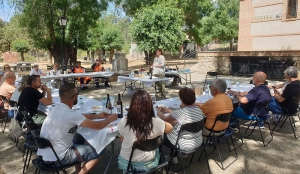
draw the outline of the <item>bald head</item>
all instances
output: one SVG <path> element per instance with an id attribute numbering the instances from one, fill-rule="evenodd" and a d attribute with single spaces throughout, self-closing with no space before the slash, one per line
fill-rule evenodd
<path id="1" fill-rule="evenodd" d="M 267 76 L 264 72 L 258 71 L 260 72 L 256 72 L 253 77 L 253 84 L 256 86 L 262 84 L 264 84 L 266 80 Z"/>
<path id="2" fill-rule="evenodd" d="M 16 77 L 14 72 L 6 72 L 4 76 L 5 77 L 5 81 L 9 84 L 13 85 L 15 83 Z"/>

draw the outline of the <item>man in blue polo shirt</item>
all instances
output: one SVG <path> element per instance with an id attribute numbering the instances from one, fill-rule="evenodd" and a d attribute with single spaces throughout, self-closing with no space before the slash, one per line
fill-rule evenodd
<path id="1" fill-rule="evenodd" d="M 265 120 L 267 119 L 269 110 L 267 109 L 269 108 L 263 108 L 259 109 L 261 104 L 266 101 L 270 101 L 271 100 L 271 96 L 270 91 L 266 85 L 264 83 L 267 77 L 265 73 L 263 72 L 256 72 L 253 77 L 253 83 L 255 87 L 248 92 L 242 92 L 230 91 L 227 93 L 231 93 L 240 103 L 239 107 L 236 110 L 234 114 L 235 114 L 237 118 L 240 118 L 246 120 L 252 120 L 253 116 L 257 113 L 257 116 Z M 250 126 L 255 126 L 257 127 L 264 128 L 264 121 L 259 121 Z"/>

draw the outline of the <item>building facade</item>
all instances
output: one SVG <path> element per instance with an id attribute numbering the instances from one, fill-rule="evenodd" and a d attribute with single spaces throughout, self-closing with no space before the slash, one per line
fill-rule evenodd
<path id="1" fill-rule="evenodd" d="M 300 9 L 298 5 L 298 0 L 240 0 L 239 27 L 239 36 L 238 51 L 300 51 Z"/>

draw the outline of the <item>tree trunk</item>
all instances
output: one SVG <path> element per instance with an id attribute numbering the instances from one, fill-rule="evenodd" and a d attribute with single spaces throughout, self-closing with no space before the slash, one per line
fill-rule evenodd
<path id="1" fill-rule="evenodd" d="M 93 49 L 91 52 L 91 58 L 92 60 L 90 61 L 94 62 L 95 52 Z M 90 59 L 89 58 L 89 60 L 90 60 Z"/>
<path id="2" fill-rule="evenodd" d="M 87 54 L 87 59 L 90 60 L 90 51 L 88 49 Z"/>
<path id="3" fill-rule="evenodd" d="M 22 52 L 20 53 L 21 57 L 21 60 L 24 62 L 25 61 L 24 56 L 24 52 Z"/>
<path id="4" fill-rule="evenodd" d="M 71 65 L 75 65 L 77 60 L 77 49 L 67 45 L 65 46 L 65 50 L 66 56 L 65 54 L 66 59 L 65 61 L 66 65 L 68 61 L 70 58 L 70 63 Z M 63 63 L 63 58 L 64 56 L 62 50 L 60 46 L 55 46 L 49 49 L 50 54 L 53 56 L 54 60 L 54 62 L 58 63 L 60 65 L 64 64 Z"/>
<path id="5" fill-rule="evenodd" d="M 51 52 L 49 52 L 49 56 L 50 64 L 52 64 L 52 56 Z M 55 63 L 54 61 L 53 63 Z"/>
<path id="6" fill-rule="evenodd" d="M 152 65 L 153 63 L 153 61 L 155 57 L 156 52 L 154 51 L 155 52 L 148 51 L 144 51 L 145 57 L 146 65 Z"/>
<path id="7" fill-rule="evenodd" d="M 112 60 L 114 53 L 114 49 L 112 48 L 111 47 L 110 52 L 109 63 L 112 64 Z"/>
<path id="8" fill-rule="evenodd" d="M 39 57 L 39 53 L 37 48 L 34 48 L 35 52 L 36 60 L 36 62 L 40 62 Z"/>
<path id="9" fill-rule="evenodd" d="M 103 64 L 103 62 L 101 54 L 101 50 L 97 50 L 96 52 L 97 56 L 97 59 L 99 59 L 101 64 Z"/>

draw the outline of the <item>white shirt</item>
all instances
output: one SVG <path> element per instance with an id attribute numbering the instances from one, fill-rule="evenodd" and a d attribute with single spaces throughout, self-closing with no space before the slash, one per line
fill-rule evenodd
<path id="1" fill-rule="evenodd" d="M 165 69 L 165 57 L 162 55 L 158 56 L 160 57 L 155 57 L 154 60 L 153 65 L 154 69 L 153 67 L 153 74 L 163 74 Z M 155 66 L 156 66 L 159 65 L 162 67 L 154 67 Z"/>
<path id="2" fill-rule="evenodd" d="M 59 158 L 63 159 L 67 150 L 73 145 L 73 141 L 72 141 L 74 136 L 73 132 L 68 133 L 74 127 L 81 124 L 86 118 L 85 116 L 70 109 L 70 107 L 63 103 L 60 103 L 51 110 L 43 123 L 40 134 L 41 137 L 46 138 L 50 141 L 54 148 Z M 43 156 L 43 161 L 55 161 L 57 160 L 54 154 L 50 148 L 44 149 L 38 149 L 37 155 Z"/>
<path id="3" fill-rule="evenodd" d="M 19 88 L 20 87 L 16 88 L 12 95 L 11 99 L 10 100 L 17 102 L 18 102 L 21 92 L 20 93 Z"/>
<path id="4" fill-rule="evenodd" d="M 131 128 L 130 130 L 128 125 L 125 127 L 127 121 L 127 117 L 124 117 L 117 125 L 120 135 L 124 137 L 122 144 L 120 153 L 121 157 L 127 160 L 129 160 L 133 144 L 136 140 L 136 136 Z M 148 139 L 152 139 L 164 134 L 165 126 L 165 125 L 164 121 L 159 118 L 152 117 L 152 121 L 153 125 L 153 129 Z M 133 154 L 132 161 L 139 161 L 137 162 L 145 161 L 149 161 L 155 158 L 155 151 L 146 152 L 136 149 Z"/>
<path id="5" fill-rule="evenodd" d="M 39 68 L 37 72 L 34 68 L 32 68 L 30 74 L 31 75 L 42 75 L 43 73 L 44 72 L 40 69 Z"/>

